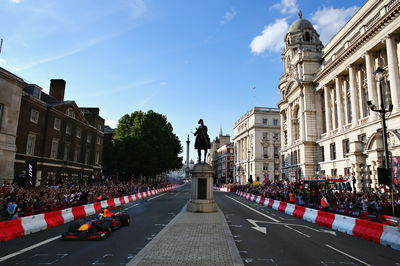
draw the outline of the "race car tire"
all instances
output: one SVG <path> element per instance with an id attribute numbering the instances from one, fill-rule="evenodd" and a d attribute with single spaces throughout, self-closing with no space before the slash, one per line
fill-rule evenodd
<path id="1" fill-rule="evenodd" d="M 78 220 L 79 221 L 74 221 L 69 224 L 68 230 L 69 232 L 73 232 L 79 228 L 82 224 L 82 221 Z"/>
<path id="2" fill-rule="evenodd" d="M 112 231 L 111 224 L 108 222 L 104 223 L 100 226 L 102 226 L 102 230 L 106 232 L 106 234 L 107 232 L 106 237 L 110 236 Z"/>
<path id="3" fill-rule="evenodd" d="M 127 214 L 122 214 L 120 217 L 120 219 L 121 225 L 126 226 L 128 226 L 130 223 L 130 216 Z"/>

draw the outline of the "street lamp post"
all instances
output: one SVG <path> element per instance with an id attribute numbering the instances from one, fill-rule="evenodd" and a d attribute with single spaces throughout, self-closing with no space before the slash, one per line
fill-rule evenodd
<path id="1" fill-rule="evenodd" d="M 273 169 L 274 177 L 274 181 L 277 181 L 278 177 L 277 179 L 276 170 L 276 157 L 275 159 L 276 153 L 276 142 L 278 141 L 278 137 L 274 135 L 273 138 Z"/>
<path id="2" fill-rule="evenodd" d="M 386 174 L 391 176 L 391 182 L 392 206 L 392 213 L 394 217 L 394 198 L 393 179 L 393 175 L 390 174 L 389 161 L 389 153 L 387 141 L 386 117 L 387 113 L 389 117 L 393 109 L 393 105 L 389 104 L 388 110 L 387 108 L 386 110 L 383 95 L 383 86 L 384 78 L 383 74 L 384 70 L 380 67 L 378 67 L 375 72 L 376 78 L 379 83 L 380 103 L 380 109 L 377 109 L 375 105 L 369 100 L 367 104 L 371 110 L 378 113 L 381 119 L 382 125 L 382 136 L 384 148 L 385 160 L 385 164 Z"/>
<path id="3" fill-rule="evenodd" d="M 248 159 L 247 157 L 248 161 L 247 173 L 248 175 L 248 180 L 250 183 L 250 155 L 251 151 L 249 149 L 248 152 Z"/>

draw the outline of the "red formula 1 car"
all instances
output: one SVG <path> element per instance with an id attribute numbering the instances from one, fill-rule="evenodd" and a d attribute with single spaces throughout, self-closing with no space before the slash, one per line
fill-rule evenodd
<path id="1" fill-rule="evenodd" d="M 113 207 L 111 208 L 103 209 L 99 214 L 98 218 L 94 218 L 83 221 L 75 221 L 70 224 L 68 231 L 60 237 L 64 240 L 79 240 L 98 239 L 100 240 L 105 239 L 111 235 L 111 232 L 123 226 L 128 226 L 130 222 L 130 215 L 122 213 L 122 208 L 118 207 Z"/>

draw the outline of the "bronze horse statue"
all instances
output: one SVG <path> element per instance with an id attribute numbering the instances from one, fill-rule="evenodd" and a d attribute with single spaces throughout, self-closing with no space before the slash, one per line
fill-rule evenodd
<path id="1" fill-rule="evenodd" d="M 207 150 L 211 148 L 211 144 L 210 139 L 207 132 L 208 130 L 207 126 L 205 126 L 203 121 L 201 118 L 197 123 L 201 125 L 197 128 L 196 129 L 196 133 L 195 131 L 194 136 L 196 136 L 195 143 L 195 149 L 197 149 L 198 153 L 198 163 L 201 163 L 201 152 L 203 149 L 204 153 L 204 163 L 206 163 Z"/>

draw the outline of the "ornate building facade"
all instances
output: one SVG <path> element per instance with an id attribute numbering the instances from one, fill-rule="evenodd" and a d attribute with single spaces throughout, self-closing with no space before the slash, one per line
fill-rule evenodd
<path id="1" fill-rule="evenodd" d="M 281 99 L 278 104 L 282 123 L 281 157 L 283 175 L 293 181 L 311 178 L 331 176 L 355 176 L 357 190 L 368 190 L 378 184 L 377 169 L 384 164 L 384 154 L 380 119 L 376 113 L 369 110 L 367 100 L 379 107 L 382 99 L 386 106 L 393 104 L 394 108 L 387 121 L 389 148 L 392 157 L 400 155 L 400 85 L 399 74 L 400 0 L 368 0 L 347 23 L 324 47 L 319 39 L 319 35 L 310 22 L 302 18 L 300 11 L 298 20 L 292 24 L 284 39 L 285 47 L 282 55 L 284 71 L 279 84 Z M 373 72 L 379 67 L 383 67 L 386 79 L 383 85 L 384 97 L 379 98 L 379 85 Z"/>
<path id="2" fill-rule="evenodd" d="M 22 90 L 26 83 L 22 79 L 2 68 L 0 68 L 0 159 L 0 180 L 2 184 L 4 180 L 10 182 L 14 179 L 14 165 L 16 150 L 16 140 L 18 120 L 21 101 Z"/>
<path id="3" fill-rule="evenodd" d="M 250 179 L 262 182 L 267 178 L 271 180 L 279 178 L 279 167 L 280 133 L 280 124 L 279 109 L 275 108 L 254 107 L 240 118 L 234 125 L 234 153 L 236 182 L 244 184 Z"/>

